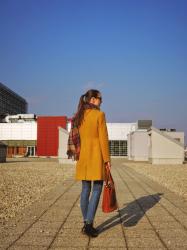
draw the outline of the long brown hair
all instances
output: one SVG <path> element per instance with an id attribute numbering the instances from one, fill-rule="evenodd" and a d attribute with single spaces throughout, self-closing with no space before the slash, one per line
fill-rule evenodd
<path id="1" fill-rule="evenodd" d="M 92 97 L 93 97 L 97 98 L 100 94 L 101 93 L 97 90 L 95 89 L 91 89 L 86 92 L 86 93 L 81 96 L 79 102 L 78 106 L 77 111 L 73 119 L 74 122 L 77 127 L 79 127 L 81 124 L 83 120 L 84 116 L 84 112 L 86 109 L 86 103 L 87 105 L 90 101 Z"/>

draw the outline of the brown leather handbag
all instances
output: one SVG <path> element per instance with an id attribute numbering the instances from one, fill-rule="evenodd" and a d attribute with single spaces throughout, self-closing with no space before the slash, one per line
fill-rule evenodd
<path id="1" fill-rule="evenodd" d="M 106 179 L 104 185 L 103 195 L 102 206 L 102 210 L 104 213 L 108 213 L 113 211 L 117 209 L 118 209 L 118 207 L 116 195 L 114 183 L 110 170 L 106 170 Z"/>

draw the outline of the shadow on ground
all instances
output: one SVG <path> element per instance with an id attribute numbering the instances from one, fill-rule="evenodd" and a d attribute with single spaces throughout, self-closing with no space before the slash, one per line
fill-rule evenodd
<path id="1" fill-rule="evenodd" d="M 163 193 L 157 193 L 150 195 L 141 197 L 129 203 L 123 208 L 119 209 L 119 215 L 117 215 L 107 220 L 98 226 L 97 228 L 99 231 L 101 233 L 119 224 L 123 224 L 123 226 L 127 227 L 131 227 L 136 225 L 141 219 L 144 216 L 146 212 L 159 202 Z"/>

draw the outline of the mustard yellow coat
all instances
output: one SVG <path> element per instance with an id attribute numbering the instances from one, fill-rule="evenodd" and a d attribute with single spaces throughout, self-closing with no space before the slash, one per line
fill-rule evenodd
<path id="1" fill-rule="evenodd" d="M 76 168 L 76 180 L 105 180 L 105 173 L 104 162 L 110 161 L 109 147 L 108 134 L 106 124 L 105 115 L 102 111 L 95 109 L 86 109 L 83 122 L 80 127 L 79 130 L 81 142 L 81 148 L 79 160 L 77 161 Z"/>

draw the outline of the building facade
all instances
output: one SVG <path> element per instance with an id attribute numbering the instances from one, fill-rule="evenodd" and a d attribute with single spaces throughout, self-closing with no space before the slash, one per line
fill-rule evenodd
<path id="1" fill-rule="evenodd" d="M 61 127 L 65 129 L 66 129 L 67 125 L 67 117 L 65 116 L 47 116 L 49 117 L 43 116 L 39 116 L 37 119 L 37 155 L 40 156 L 48 156 L 48 157 L 52 156 L 56 157 L 58 156 L 59 140 L 59 133 L 58 128 Z"/>
<path id="2" fill-rule="evenodd" d="M 112 156 L 119 156 L 123 157 L 123 156 L 127 157 L 128 153 L 128 146 L 127 139 L 127 135 L 133 131 L 135 131 L 137 126 L 137 123 L 107 123 L 108 136 L 109 140 L 110 154 Z M 67 126 L 68 133 L 70 131 L 71 127 L 71 119 L 68 119 Z"/>
<path id="3" fill-rule="evenodd" d="M 20 96 L 6 86 L 4 84 L 0 83 L 0 116 L 2 119 L 4 115 L 8 114 L 12 115 L 19 114 L 23 114 L 27 113 L 28 105 L 25 99 Z"/>
<path id="4" fill-rule="evenodd" d="M 184 161 L 184 132 L 168 131 L 156 129 L 155 127 L 151 126 L 148 130 L 139 129 L 130 133 L 128 136 L 128 159 L 136 161 L 148 161 L 153 164 L 182 164 Z"/>
<path id="5" fill-rule="evenodd" d="M 36 116 L 33 114 L 18 114 L 20 115 L 6 116 L 0 124 L 0 141 L 1 141 L 7 145 L 7 157 L 24 156 L 35 156 L 37 152 L 36 153 L 37 131 L 37 127 Z"/>
<path id="6" fill-rule="evenodd" d="M 128 158 L 129 160 L 140 161 L 148 161 L 149 159 L 149 147 L 150 139 L 148 135 L 147 130 L 137 130 L 133 132 L 132 131 L 129 135 L 128 133 Z"/>
<path id="7" fill-rule="evenodd" d="M 183 164 L 184 162 L 184 145 L 181 141 L 181 138 L 183 142 L 184 140 L 184 132 L 178 132 L 178 138 L 174 138 L 176 137 L 176 133 L 172 136 L 171 137 L 172 132 L 169 134 L 159 130 L 154 127 L 150 127 L 152 128 L 147 132 L 150 137 L 149 152 L 149 161 L 153 164 Z"/>
<path id="8" fill-rule="evenodd" d="M 108 135 L 109 139 L 110 153 L 111 156 L 125 156 L 125 158 L 128 154 L 128 150 L 127 135 L 136 129 L 136 123 L 107 123 Z"/>
<path id="9" fill-rule="evenodd" d="M 61 127 L 66 129 L 67 122 L 67 118 L 64 116 L 60 116 L 56 117 L 56 116 L 45 117 L 41 116 L 37 117 L 33 114 L 19 114 L 17 115 L 10 115 L 6 116 L 0 124 L 0 141 L 7 145 L 7 157 L 19 157 L 28 156 L 32 157 L 36 156 L 53 157 L 58 157 L 58 128 Z"/>

